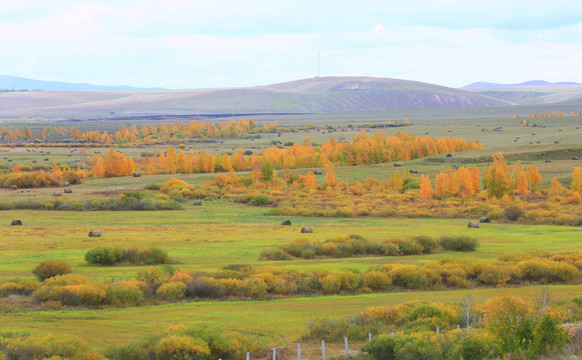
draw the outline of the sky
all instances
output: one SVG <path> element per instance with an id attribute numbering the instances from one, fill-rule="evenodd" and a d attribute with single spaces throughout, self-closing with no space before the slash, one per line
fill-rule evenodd
<path id="1" fill-rule="evenodd" d="M 369 76 L 405 79 L 456 87 L 479 81 L 514 83 L 530 80 L 565 81 L 582 82 L 582 7 L 579 0 L 528 1 L 516 0 L 359 0 L 355 1 L 283 0 L 215 0 L 0 0 L 0 74 L 44 80 L 183 89 L 256 86 L 317 76 L 320 53 L 320 76 Z"/>

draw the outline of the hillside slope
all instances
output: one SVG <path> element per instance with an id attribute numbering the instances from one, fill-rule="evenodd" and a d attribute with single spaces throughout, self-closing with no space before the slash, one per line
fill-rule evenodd
<path id="1" fill-rule="evenodd" d="M 493 87 L 471 88 L 464 88 L 464 90 L 499 99 L 515 105 L 522 105 L 535 104 L 539 105 L 546 104 L 573 104 L 582 103 L 582 85 L 550 84 L 544 85 L 525 85 L 511 86 Z"/>
<path id="2" fill-rule="evenodd" d="M 0 116 L 107 116 L 113 113 L 117 115 L 158 114 L 231 113 L 310 113 L 422 108 L 461 107 L 482 107 L 508 105 L 506 101 L 483 95 L 426 83 L 394 79 L 363 77 L 322 77 L 256 87 L 217 89 L 133 91 L 113 92 L 80 92 L 76 91 L 4 93 L 0 93 Z"/>

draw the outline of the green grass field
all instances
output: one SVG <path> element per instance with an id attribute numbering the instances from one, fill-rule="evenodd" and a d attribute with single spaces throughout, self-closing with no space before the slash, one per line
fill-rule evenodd
<path id="1" fill-rule="evenodd" d="M 15 277 L 32 277 L 31 271 L 41 261 L 51 258 L 64 260 L 71 264 L 74 272 L 98 281 L 131 278 L 144 267 L 136 266 L 91 267 L 83 261 L 86 250 L 101 246 L 126 248 L 157 246 L 167 251 L 176 268 L 192 270 L 215 270 L 231 264 L 273 265 L 291 269 L 351 269 L 362 270 L 388 263 L 424 263 L 437 261 L 445 256 L 472 257 L 487 261 L 506 253 L 551 252 L 581 252 L 582 229 L 577 227 L 534 225 L 519 225 L 503 223 L 482 224 L 481 229 L 467 229 L 468 219 L 412 219 L 289 217 L 293 224 L 289 227 L 280 226 L 283 217 L 266 215 L 268 208 L 252 207 L 219 200 L 205 203 L 201 206 L 185 205 L 184 210 L 131 212 L 80 212 L 13 210 L 0 212 L 0 280 Z M 419 299 L 456 303 L 470 292 L 479 303 L 496 294 L 500 290 L 480 288 L 454 291 L 418 292 L 294 298 L 259 301 L 204 301 L 121 309 L 67 310 L 51 312 L 30 312 L 0 313 L 0 330 L 21 330 L 40 334 L 48 332 L 78 335 L 101 349 L 109 344 L 124 343 L 160 331 L 171 324 L 201 324 L 262 334 L 284 343 L 292 343 L 300 337 L 310 320 L 320 317 L 337 318 L 356 314 L 366 306 L 390 304 Z M 582 164 L 571 159 L 572 154 L 582 157 L 581 130 L 572 125 L 542 128 L 506 126 L 503 132 L 493 131 L 496 119 L 490 118 L 477 127 L 473 119 L 466 125 L 414 125 L 403 130 L 419 135 L 451 136 L 480 141 L 486 149 L 454 154 L 450 159 L 442 155 L 408 162 L 399 170 L 391 164 L 335 168 L 339 179 L 360 179 L 370 177 L 387 180 L 393 172 L 413 168 L 431 176 L 453 165 L 487 166 L 482 159 L 499 151 L 508 154 L 511 163 L 520 158 L 525 165 L 537 164 L 546 186 L 554 175 L 566 186 L 573 168 Z M 372 240 L 401 236 L 427 235 L 437 237 L 444 235 L 468 235 L 479 239 L 480 247 L 475 253 L 447 253 L 401 257 L 374 257 L 276 262 L 258 260 L 261 249 L 308 237 L 319 241 L 347 234 L 357 234 Z M 213 178 L 212 174 L 160 175 L 93 180 L 73 187 L 73 194 L 64 195 L 81 198 L 115 196 L 124 191 L 142 189 L 149 184 L 162 184 L 174 176 L 197 185 Z M 256 140 L 228 140 L 210 145 L 209 151 L 223 152 L 238 148 L 257 150 L 277 139 L 276 134 L 267 134 Z M 314 130 L 307 133 L 286 133 L 283 141 L 302 142 L 307 134 L 316 143 L 333 137 L 350 139 L 356 130 L 323 134 Z M 0 189 L 0 200 L 50 197 L 54 189 L 20 189 L 16 191 Z M 8 165 L 3 157 L 25 163 L 46 156 L 20 148 L 12 149 L 0 148 L 0 165 Z M 582 292 L 582 285 L 549 286 L 556 300 L 568 300 Z M 68 148 L 49 149 L 51 160 L 67 162 L 80 158 Z M 511 290 L 531 302 L 540 291 L 539 286 L 531 286 Z M 132 156 L 157 149 L 126 149 Z M 313 226 L 314 234 L 300 234 L 300 226 Z M 101 230 L 102 238 L 88 238 L 89 230 Z M 9 226 L 12 219 L 22 219 L 23 227 Z M 390 134 L 403 129 L 382 129 Z M 204 145 L 192 145 L 196 151 Z"/>

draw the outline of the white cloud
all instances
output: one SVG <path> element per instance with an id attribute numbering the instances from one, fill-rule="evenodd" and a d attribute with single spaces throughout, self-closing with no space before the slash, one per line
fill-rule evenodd
<path id="1" fill-rule="evenodd" d="M 582 16 L 578 1 L 563 1 L 549 5 L 542 1 L 453 1 L 407 2 L 396 6 L 384 1 L 350 1 L 318 2 L 257 0 L 252 2 L 203 0 L 83 1 L 0 1 L 3 10 L 0 20 L 0 42 L 0 69 L 4 74 L 51 80 L 181 88 L 232 86 L 250 86 L 314 76 L 316 72 L 317 51 L 321 50 L 322 75 L 356 74 L 410 79 L 452 86 L 460 86 L 476 81 L 515 82 L 533 79 L 545 79 L 551 81 L 582 81 L 579 65 L 582 61 L 582 22 L 565 16 Z"/>

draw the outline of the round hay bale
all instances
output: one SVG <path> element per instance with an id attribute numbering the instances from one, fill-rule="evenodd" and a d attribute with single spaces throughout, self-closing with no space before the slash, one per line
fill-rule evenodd
<path id="1" fill-rule="evenodd" d="M 312 227 L 302 227 L 301 232 L 302 233 L 313 233 L 313 231 Z"/>
<path id="2" fill-rule="evenodd" d="M 64 191 L 64 193 L 68 194 L 73 193 L 72 189 L 68 188 L 65 188 Z"/>
<path id="3" fill-rule="evenodd" d="M 454 156 L 450 153 L 449 153 L 445 155 L 447 156 L 445 157 L 450 158 Z"/>
<path id="4" fill-rule="evenodd" d="M 544 162 L 548 163 L 551 163 L 552 161 L 553 160 L 549 159 Z"/>
<path id="5" fill-rule="evenodd" d="M 269 348 L 267 356 L 267 360 L 273 360 L 273 350 L 275 350 L 275 358 L 278 360 L 292 360 L 291 351 L 285 347 L 280 346 L 273 348 Z"/>
<path id="6" fill-rule="evenodd" d="M 400 167 L 403 165 L 401 163 L 397 162 L 395 162 L 394 165 L 394 167 Z"/>
<path id="7" fill-rule="evenodd" d="M 193 205 L 197 206 L 201 206 L 202 204 L 202 200 L 194 200 L 193 203 Z"/>
<path id="8" fill-rule="evenodd" d="M 557 140 L 553 142 L 555 143 L 553 144 L 558 144 L 561 142 Z"/>
<path id="9" fill-rule="evenodd" d="M 491 219 L 488 217 L 481 217 L 479 221 L 482 223 L 491 223 Z"/>
<path id="10" fill-rule="evenodd" d="M 322 170 L 315 170 L 312 172 L 316 175 L 322 175 Z"/>
<path id="11" fill-rule="evenodd" d="M 17 190 L 18 189 L 17 185 L 10 185 L 10 189 L 13 190 Z"/>
<path id="12" fill-rule="evenodd" d="M 412 174 L 416 174 L 419 172 L 415 169 L 412 169 L 408 171 Z"/>
<path id="13" fill-rule="evenodd" d="M 578 156 L 574 156 L 573 155 L 572 160 L 579 160 L 579 157 Z"/>
<path id="14" fill-rule="evenodd" d="M 22 221 L 18 219 L 14 220 L 12 220 L 11 225 L 14 226 L 20 226 L 22 225 Z"/>
<path id="15" fill-rule="evenodd" d="M 57 197 L 64 195 L 63 194 L 63 193 L 59 191 L 55 192 L 51 195 Z"/>
<path id="16" fill-rule="evenodd" d="M 470 222 L 467 227 L 470 228 L 479 228 L 479 226 L 480 228 L 479 223 L 475 222 Z"/>
<path id="17" fill-rule="evenodd" d="M 132 176 L 135 177 L 141 177 L 141 174 L 138 172 L 134 172 Z"/>
<path id="18" fill-rule="evenodd" d="M 281 223 L 281 225 L 288 226 L 292 224 L 290 220 L 287 219 L 285 220 Z"/>
<path id="19" fill-rule="evenodd" d="M 98 231 L 92 230 L 94 231 L 90 231 L 88 235 L 90 237 L 101 237 L 101 233 L 102 232 Z"/>

